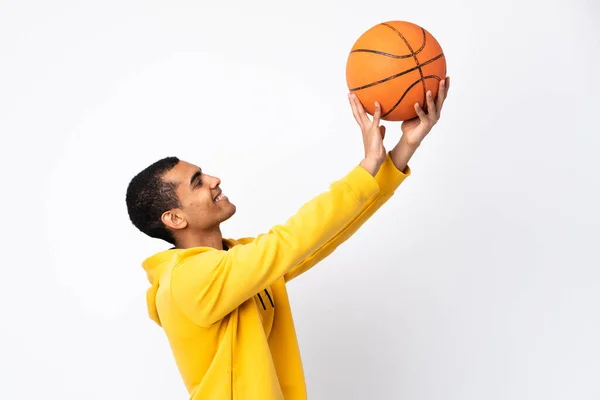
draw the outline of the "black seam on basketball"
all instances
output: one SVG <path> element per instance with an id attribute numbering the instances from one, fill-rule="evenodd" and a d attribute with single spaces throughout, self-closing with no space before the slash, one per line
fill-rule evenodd
<path id="1" fill-rule="evenodd" d="M 426 100 L 426 88 L 425 84 L 423 80 L 423 72 L 419 63 L 419 61 L 412 47 L 408 41 L 402 34 L 402 33 L 389 24 L 384 23 L 381 25 L 383 25 L 393 30 L 404 42 L 412 54 L 416 64 L 416 66 L 419 71 L 419 73 L 421 77 L 423 92 L 423 102 L 427 101 Z"/>
<path id="2" fill-rule="evenodd" d="M 389 81 L 416 70 L 417 68 L 418 67 L 413 67 L 413 68 L 403 71 L 399 73 L 383 79 L 375 82 L 370 83 L 366 85 L 359 87 L 350 89 L 350 91 L 356 91 L 361 90 Z"/>
<path id="3" fill-rule="evenodd" d="M 437 56 L 436 56 L 431 59 L 426 61 L 421 64 L 422 67 L 427 65 L 431 63 L 444 56 L 444 54 L 442 53 Z"/>
<path id="4" fill-rule="evenodd" d="M 369 49 L 354 49 L 350 53 L 362 52 L 366 52 L 375 54 L 396 59 L 400 59 L 409 58 L 413 57 L 413 54 L 401 55 L 397 55 L 380 51 Z M 418 54 L 425 48 L 426 44 L 426 31 L 421 27 L 423 35 L 423 42 L 421 46 L 414 54 Z M 386 24 L 381 24 L 384 25 Z"/>
<path id="5" fill-rule="evenodd" d="M 425 48 L 426 42 L 426 32 L 424 28 L 421 28 L 423 36 L 423 42 L 421 46 L 418 50 L 414 52 L 414 54 L 418 54 Z M 383 25 L 391 29 L 397 34 L 404 39 L 404 38 L 400 32 L 392 26 L 388 24 L 384 23 L 380 24 Z M 412 57 L 413 54 L 408 55 Z M 410 48 L 412 47 L 408 46 L 410 50 Z M 407 43 L 406 39 L 405 42 Z"/>
<path id="6" fill-rule="evenodd" d="M 441 81 L 440 77 L 436 75 L 429 75 L 417 80 L 407 88 L 400 98 L 394 105 L 393 107 L 381 116 L 381 119 L 385 117 L 395 110 L 404 98 L 412 88 L 420 82 L 424 82 L 425 79 L 438 79 L 436 80 Z"/>
<path id="7" fill-rule="evenodd" d="M 396 55 L 379 51 L 368 49 L 356 49 L 351 51 L 351 53 L 355 53 L 362 52 L 372 53 L 391 58 L 398 59 L 411 58 L 413 54 L 405 55 Z"/>
<path id="8" fill-rule="evenodd" d="M 362 86 L 350 89 L 351 92 L 365 89 L 394 79 L 411 72 L 417 69 L 417 67 L 413 67 L 413 68 L 406 70 L 378 81 L 373 82 Z M 422 67 L 431 63 L 444 56 L 443 53 L 421 64 L 421 68 Z"/>
<path id="9" fill-rule="evenodd" d="M 426 43 L 426 33 L 425 29 L 421 28 L 423 35 L 423 42 L 421 46 L 415 53 L 415 54 L 419 54 L 425 47 Z"/>

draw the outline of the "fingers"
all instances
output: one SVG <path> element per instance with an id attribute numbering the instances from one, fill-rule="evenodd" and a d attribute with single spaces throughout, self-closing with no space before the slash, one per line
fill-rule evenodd
<path id="1" fill-rule="evenodd" d="M 360 118 L 361 118 L 362 122 L 362 126 L 366 128 L 367 127 L 369 126 L 371 122 L 366 112 L 363 107 L 361 102 L 355 94 L 354 93 L 353 98 Z"/>
<path id="2" fill-rule="evenodd" d="M 428 122 L 428 117 L 426 113 L 423 110 L 419 103 L 415 103 L 414 107 L 417 114 L 417 115 L 421 121 L 421 122 L 425 123 Z"/>
<path id="3" fill-rule="evenodd" d="M 443 104 L 447 96 L 449 84 L 449 76 L 445 79 L 440 81 L 440 83 L 437 97 L 436 102 L 436 106 L 438 117 L 439 119 L 443 105 Z"/>
<path id="4" fill-rule="evenodd" d="M 350 93 L 348 96 L 354 118 L 361 128 L 361 129 L 365 129 L 364 128 L 363 120 L 360 114 L 360 112 L 356 103 L 355 98 L 356 97 L 354 94 Z"/>
<path id="5" fill-rule="evenodd" d="M 381 115 L 381 107 L 379 103 L 375 101 L 375 112 L 373 116 L 374 118 L 372 123 L 363 106 L 361 102 L 355 94 L 351 93 L 349 95 L 349 100 L 352 108 L 353 114 L 357 122 L 362 129 L 365 129 L 372 125 L 379 126 L 380 119 Z"/>
<path id="6" fill-rule="evenodd" d="M 373 117 L 373 123 L 375 126 L 379 126 L 381 114 L 381 107 L 379 103 L 378 102 L 374 102 L 375 106 L 375 111 Z"/>
<path id="7" fill-rule="evenodd" d="M 431 91 L 427 91 L 426 97 L 427 107 L 427 113 L 429 117 L 435 121 L 437 120 L 437 111 L 435 103 L 433 99 L 433 95 Z"/>
<path id="8" fill-rule="evenodd" d="M 382 140 L 385 138 L 386 128 L 385 126 L 381 125 L 379 128 L 380 133 Z"/>

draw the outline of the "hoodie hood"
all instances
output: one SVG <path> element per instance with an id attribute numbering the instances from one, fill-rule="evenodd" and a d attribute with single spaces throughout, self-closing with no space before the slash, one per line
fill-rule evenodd
<path id="1" fill-rule="evenodd" d="M 158 291 L 161 277 L 166 267 L 173 265 L 189 256 L 200 253 L 214 250 L 213 248 L 207 247 L 196 247 L 187 249 L 179 249 L 173 248 L 159 252 L 149 257 L 142 262 L 142 266 L 144 269 L 151 286 L 146 293 L 146 300 L 149 317 L 160 326 L 162 326 L 160 320 L 156 304 L 156 295 Z M 228 239 L 223 239 L 224 249 L 228 249 L 238 244 L 238 240 Z M 250 240 L 241 239 L 242 244 Z"/>
<path id="2" fill-rule="evenodd" d="M 166 266 L 172 262 L 177 252 L 176 250 L 173 249 L 169 250 L 164 250 L 149 257 L 142 262 L 142 265 L 146 273 L 149 283 L 150 281 L 151 286 L 146 293 L 146 300 L 149 317 L 161 327 L 161 324 L 157 309 L 155 300 L 159 285 L 160 278 Z"/>

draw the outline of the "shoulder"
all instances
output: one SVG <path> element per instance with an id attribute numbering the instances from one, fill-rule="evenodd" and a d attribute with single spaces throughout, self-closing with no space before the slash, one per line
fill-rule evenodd
<path id="1" fill-rule="evenodd" d="M 227 244 L 230 248 L 237 245 L 243 245 L 248 244 L 254 241 L 256 239 L 253 237 L 244 237 L 240 238 L 232 239 L 234 238 L 228 238 L 223 240 L 225 244 Z"/>

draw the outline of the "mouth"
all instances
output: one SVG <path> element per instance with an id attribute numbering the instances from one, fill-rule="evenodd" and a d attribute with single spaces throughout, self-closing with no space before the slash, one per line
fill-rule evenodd
<path id="1" fill-rule="evenodd" d="M 222 192 L 221 190 L 219 193 L 213 200 L 214 203 L 217 203 L 228 199 Z"/>

